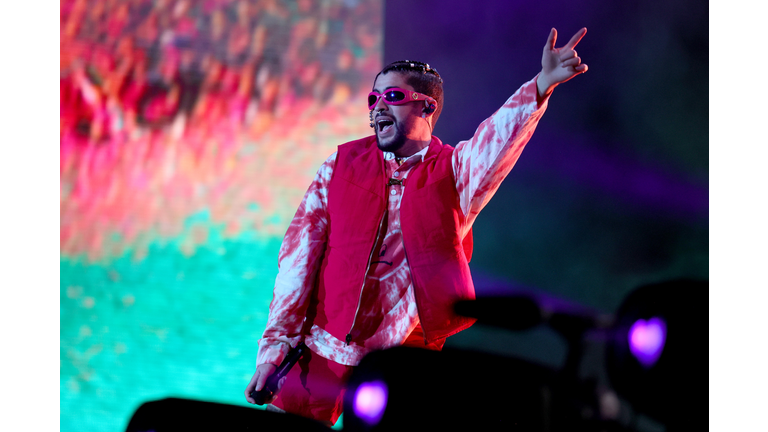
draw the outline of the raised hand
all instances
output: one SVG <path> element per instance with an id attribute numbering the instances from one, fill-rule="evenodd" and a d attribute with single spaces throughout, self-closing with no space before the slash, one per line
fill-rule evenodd
<path id="1" fill-rule="evenodd" d="M 537 79 L 537 84 L 539 96 L 543 97 L 549 94 L 558 85 L 569 80 L 575 76 L 588 71 L 588 66 L 581 63 L 581 59 L 574 48 L 580 41 L 586 33 L 587 29 L 583 28 L 576 33 L 565 46 L 559 48 L 555 48 L 555 44 L 557 39 L 557 33 L 556 29 L 552 28 L 545 46 L 544 46 L 542 58 L 542 70 Z"/>

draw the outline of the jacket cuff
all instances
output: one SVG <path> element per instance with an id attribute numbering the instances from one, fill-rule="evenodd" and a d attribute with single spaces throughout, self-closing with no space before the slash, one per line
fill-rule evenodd
<path id="1" fill-rule="evenodd" d="M 287 355 L 291 347 L 287 342 L 268 342 L 262 339 L 259 343 L 259 349 L 256 363 L 257 367 L 262 364 L 272 364 L 278 367 L 280 364 Z"/>
<path id="2" fill-rule="evenodd" d="M 541 97 L 541 102 L 539 106 L 539 100 L 537 82 L 538 77 L 540 74 L 539 72 L 532 80 L 527 83 L 523 85 L 523 89 L 522 96 L 524 101 L 527 102 L 533 103 L 537 110 L 545 110 L 548 104 L 549 99 L 552 93 L 548 95 Z"/>

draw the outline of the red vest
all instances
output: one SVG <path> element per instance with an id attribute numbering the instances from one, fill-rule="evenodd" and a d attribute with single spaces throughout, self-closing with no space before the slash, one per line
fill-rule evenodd
<path id="1" fill-rule="evenodd" d="M 472 244 L 471 230 L 463 240 L 459 234 L 465 218 L 460 208 L 451 161 L 452 147 L 433 137 L 423 162 L 416 165 L 407 176 L 400 211 L 403 244 L 411 274 L 419 316 L 427 343 L 432 343 L 470 327 L 476 320 L 456 315 L 451 307 L 458 299 L 475 299 L 475 294 L 468 263 L 471 258 Z M 386 183 L 383 154 L 377 147 L 374 135 L 339 146 L 335 166 L 328 193 L 329 232 L 326 247 L 307 314 L 306 329 L 316 324 L 341 341 L 351 332 L 378 227 L 387 208 Z"/>

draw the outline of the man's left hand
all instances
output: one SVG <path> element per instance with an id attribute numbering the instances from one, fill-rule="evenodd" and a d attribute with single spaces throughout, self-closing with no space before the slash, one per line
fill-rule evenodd
<path id="1" fill-rule="evenodd" d="M 555 48 L 555 44 L 557 39 L 557 31 L 553 27 L 543 50 L 542 61 L 542 70 L 537 79 L 538 96 L 542 98 L 548 96 L 553 90 L 558 85 L 569 80 L 575 76 L 583 73 L 588 70 L 588 66 L 581 63 L 581 59 L 577 54 L 574 48 L 580 41 L 586 33 L 587 29 L 583 28 L 576 33 L 565 46 L 559 48 Z"/>

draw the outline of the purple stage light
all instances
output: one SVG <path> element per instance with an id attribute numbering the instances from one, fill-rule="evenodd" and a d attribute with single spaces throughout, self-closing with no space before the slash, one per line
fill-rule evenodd
<path id="1" fill-rule="evenodd" d="M 648 368 L 655 364 L 662 352 L 665 344 L 667 331 L 666 324 L 663 319 L 657 317 L 653 317 L 647 320 L 640 319 L 635 322 L 630 329 L 628 336 L 630 351 L 644 367 Z"/>
<path id="2" fill-rule="evenodd" d="M 356 416 L 370 425 L 378 424 L 382 417 L 387 404 L 388 392 L 386 384 L 381 381 L 376 381 L 372 382 L 367 382 L 363 383 L 357 388 L 354 399 L 354 411 Z"/>

